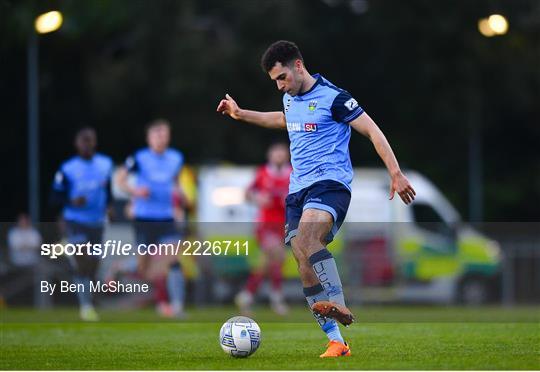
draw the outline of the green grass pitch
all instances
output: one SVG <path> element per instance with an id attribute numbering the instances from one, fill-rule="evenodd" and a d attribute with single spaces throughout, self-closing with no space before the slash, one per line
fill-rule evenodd
<path id="1" fill-rule="evenodd" d="M 181 321 L 165 321 L 158 318 L 149 310 L 123 312 L 117 311 L 101 311 L 102 322 L 92 324 L 79 322 L 75 309 L 62 309 L 42 312 L 22 309 L 1 309 L 1 369 L 68 369 L 72 370 L 93 369 L 167 370 L 190 369 L 239 370 L 298 369 L 302 370 L 381 369 L 540 369 L 540 312 L 534 307 L 513 309 L 483 308 L 378 307 L 355 308 L 358 322 L 341 332 L 351 345 L 352 357 L 321 360 L 318 356 L 324 350 L 326 338 L 304 307 L 294 308 L 290 316 L 280 319 L 261 306 L 254 317 L 262 329 L 262 343 L 260 349 L 248 359 L 235 359 L 223 353 L 218 342 L 218 333 L 222 323 L 229 317 L 237 314 L 232 307 L 191 309 L 189 319 Z"/>

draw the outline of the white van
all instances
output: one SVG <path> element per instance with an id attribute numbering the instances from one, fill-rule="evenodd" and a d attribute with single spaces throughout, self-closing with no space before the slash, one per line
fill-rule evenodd
<path id="1" fill-rule="evenodd" d="M 450 303 L 454 302 L 481 303 L 488 302 L 494 293 L 494 286 L 499 273 L 501 259 L 499 246 L 462 222 L 458 212 L 429 180 L 413 170 L 405 173 L 418 194 L 411 206 L 405 205 L 396 194 L 394 200 L 389 200 L 389 177 L 385 169 L 357 168 L 353 179 L 351 204 L 343 228 L 329 248 L 338 260 L 343 271 L 343 283 L 351 300 L 358 302 L 384 302 L 405 301 Z M 231 167 L 213 166 L 199 168 L 199 178 L 197 221 L 201 222 L 201 233 L 208 238 L 227 235 L 238 237 L 251 235 L 257 209 L 245 201 L 245 190 L 253 179 L 255 167 Z M 297 278 L 296 265 L 290 253 L 285 268 L 286 277 Z M 234 266 L 241 269 L 237 262 Z"/>

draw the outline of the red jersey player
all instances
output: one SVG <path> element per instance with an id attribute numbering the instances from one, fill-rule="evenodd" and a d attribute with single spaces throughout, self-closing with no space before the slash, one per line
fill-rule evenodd
<path id="1" fill-rule="evenodd" d="M 288 146 L 282 143 L 273 144 L 268 150 L 267 155 L 268 162 L 257 170 L 255 179 L 247 191 L 247 199 L 258 205 L 259 209 L 255 233 L 261 252 L 261 260 L 256 268 L 251 272 L 245 287 L 235 298 L 236 303 L 244 314 L 250 314 L 255 295 L 263 279 L 268 276 L 271 285 L 270 300 L 271 307 L 276 313 L 283 315 L 288 311 L 282 292 L 282 268 L 285 256 L 284 239 L 285 207 L 285 199 L 288 193 L 290 175 L 292 170 L 289 160 L 289 151 Z"/>

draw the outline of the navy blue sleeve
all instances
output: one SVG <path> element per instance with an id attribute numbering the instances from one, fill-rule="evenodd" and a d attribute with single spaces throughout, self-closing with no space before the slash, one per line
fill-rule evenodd
<path id="1" fill-rule="evenodd" d="M 331 110 L 333 119 L 337 122 L 349 123 L 361 115 L 364 111 L 359 105 L 357 101 L 346 91 L 341 91 L 335 98 L 332 105 Z"/>

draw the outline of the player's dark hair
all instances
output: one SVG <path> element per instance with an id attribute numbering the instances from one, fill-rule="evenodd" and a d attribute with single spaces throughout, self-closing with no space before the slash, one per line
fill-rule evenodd
<path id="1" fill-rule="evenodd" d="M 264 53 L 261 59 L 261 66 L 264 71 L 269 72 L 274 66 L 278 61 L 283 65 L 288 65 L 298 59 L 303 61 L 303 58 L 297 45 L 293 42 L 284 40 L 279 40 L 270 45 Z"/>
<path id="2" fill-rule="evenodd" d="M 77 131 L 75 135 L 75 138 L 77 138 L 86 132 L 90 132 L 95 136 L 97 136 L 96 130 L 92 127 L 88 126 L 81 126 Z"/>
<path id="3" fill-rule="evenodd" d="M 161 118 L 159 118 L 152 121 L 147 124 L 145 130 L 147 134 L 150 130 L 151 130 L 157 127 L 164 126 L 168 127 L 170 130 L 170 124 L 168 120 Z"/>

